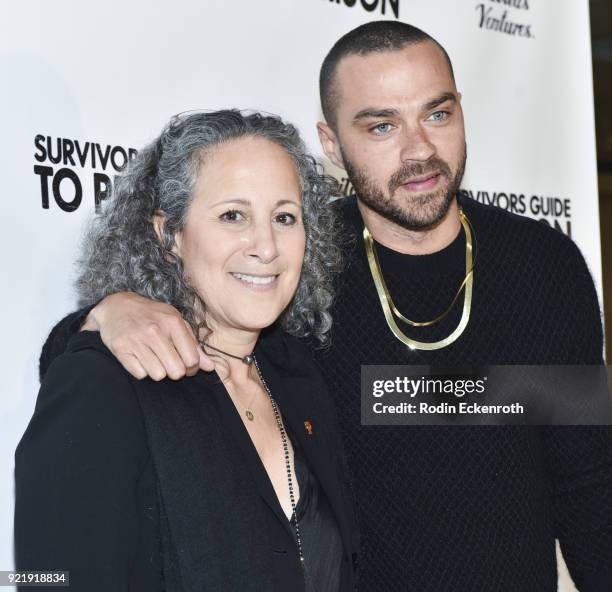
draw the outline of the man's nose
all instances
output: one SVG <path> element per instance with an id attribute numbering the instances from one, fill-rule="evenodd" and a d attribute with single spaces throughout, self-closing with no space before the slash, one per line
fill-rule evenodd
<path id="1" fill-rule="evenodd" d="M 426 130 L 419 123 L 402 131 L 401 141 L 402 143 L 400 157 L 402 162 L 411 161 L 424 162 L 430 159 L 436 152 L 436 148 L 429 137 Z"/>

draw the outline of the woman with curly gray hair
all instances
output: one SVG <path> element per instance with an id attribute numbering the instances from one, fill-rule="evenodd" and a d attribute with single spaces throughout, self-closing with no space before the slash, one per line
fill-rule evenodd
<path id="1" fill-rule="evenodd" d="M 79 332 L 46 372 L 32 420 L 16 452 L 16 499 L 15 538 L 17 568 L 69 570 L 71 590 L 105 590 L 341 591 L 353 589 L 352 559 L 356 537 L 345 465 L 327 390 L 308 352 L 296 338 L 309 336 L 325 342 L 331 326 L 332 279 L 340 264 L 336 222 L 328 201 L 337 188 L 307 153 L 295 128 L 274 116 L 228 110 L 176 116 L 156 140 L 140 152 L 117 184 L 114 197 L 91 227 L 80 262 L 79 291 L 82 305 L 91 305 L 117 291 L 130 291 L 178 308 L 215 367 L 178 380 L 135 380 L 111 355 L 96 332 Z"/>

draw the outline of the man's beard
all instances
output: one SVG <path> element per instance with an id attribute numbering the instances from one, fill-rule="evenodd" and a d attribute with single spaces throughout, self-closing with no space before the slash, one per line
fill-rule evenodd
<path id="1" fill-rule="evenodd" d="M 366 174 L 362 169 L 357 169 L 344 153 L 342 153 L 345 169 L 359 200 L 375 212 L 398 225 L 410 230 L 423 230 L 433 227 L 445 217 L 460 185 L 465 169 L 467 150 L 465 146 L 459 164 L 454 175 L 445 161 L 434 157 L 423 163 L 410 163 L 394 173 L 389 180 L 386 195 Z M 401 198 L 405 203 L 399 203 L 391 197 L 400 186 L 412 178 L 436 172 L 440 174 L 440 183 L 445 178 L 448 184 L 434 192 L 418 194 Z"/>

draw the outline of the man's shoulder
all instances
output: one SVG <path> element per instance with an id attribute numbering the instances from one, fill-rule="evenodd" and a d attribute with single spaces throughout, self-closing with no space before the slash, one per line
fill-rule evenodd
<path id="1" fill-rule="evenodd" d="M 579 248 L 571 238 L 544 222 L 491 205 L 481 203 L 469 197 L 459 194 L 458 199 L 459 205 L 465 212 L 474 231 L 476 246 L 482 256 L 490 259 L 490 263 L 498 263 L 505 266 L 517 265 L 526 271 L 526 265 L 535 273 L 541 272 L 554 274 L 562 272 L 573 274 L 580 269 L 590 275 L 584 258 Z M 354 236 L 360 234 L 363 228 L 363 220 L 359 211 L 356 196 L 352 195 L 333 202 L 348 231 Z"/>
<path id="2" fill-rule="evenodd" d="M 459 203 L 476 230 L 476 238 L 485 242 L 488 249 L 498 250 L 507 258 L 518 257 L 522 258 L 527 257 L 534 264 L 538 261 L 543 265 L 550 265 L 553 261 L 555 265 L 571 266 L 577 263 L 584 264 L 584 259 L 578 247 L 571 238 L 544 222 L 491 205 L 481 203 L 468 197 L 459 197 Z M 532 257 L 538 255 L 537 260 Z"/>
<path id="3" fill-rule="evenodd" d="M 566 239 L 563 234 L 544 223 L 529 217 L 512 212 L 494 205 L 484 204 L 468 197 L 463 196 L 459 196 L 458 203 L 471 220 L 473 217 L 475 223 L 481 224 L 496 231 L 500 228 L 506 228 L 514 232 L 518 232 L 528 234 L 543 240 L 554 240 L 558 238 L 562 241 Z"/>
<path id="4" fill-rule="evenodd" d="M 493 205 L 484 204 L 469 197 L 458 195 L 458 202 L 467 215 L 470 221 L 479 226 L 484 226 L 484 230 L 495 232 L 502 230 L 506 233 L 518 234 L 529 239 L 569 246 L 574 244 L 570 238 L 545 223 L 523 215 L 517 214 Z M 363 229 L 363 221 L 358 206 L 358 201 L 355 195 L 350 195 L 336 200 L 332 203 L 343 220 L 360 229 Z"/>

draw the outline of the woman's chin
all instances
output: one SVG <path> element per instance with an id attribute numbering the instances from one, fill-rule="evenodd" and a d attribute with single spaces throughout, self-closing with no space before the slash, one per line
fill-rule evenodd
<path id="1" fill-rule="evenodd" d="M 236 328 L 241 328 L 246 331 L 261 331 L 268 328 L 276 323 L 279 317 L 278 315 L 271 316 L 263 318 L 256 319 L 252 319 L 248 322 L 244 322 L 241 327 Z"/>
<path id="2" fill-rule="evenodd" d="M 267 312 L 259 310 L 249 314 L 245 311 L 238 316 L 234 316 L 227 318 L 220 322 L 213 322 L 214 330 L 221 330 L 225 329 L 249 332 L 259 332 L 271 326 L 277 322 L 282 312 L 274 310 Z"/>

